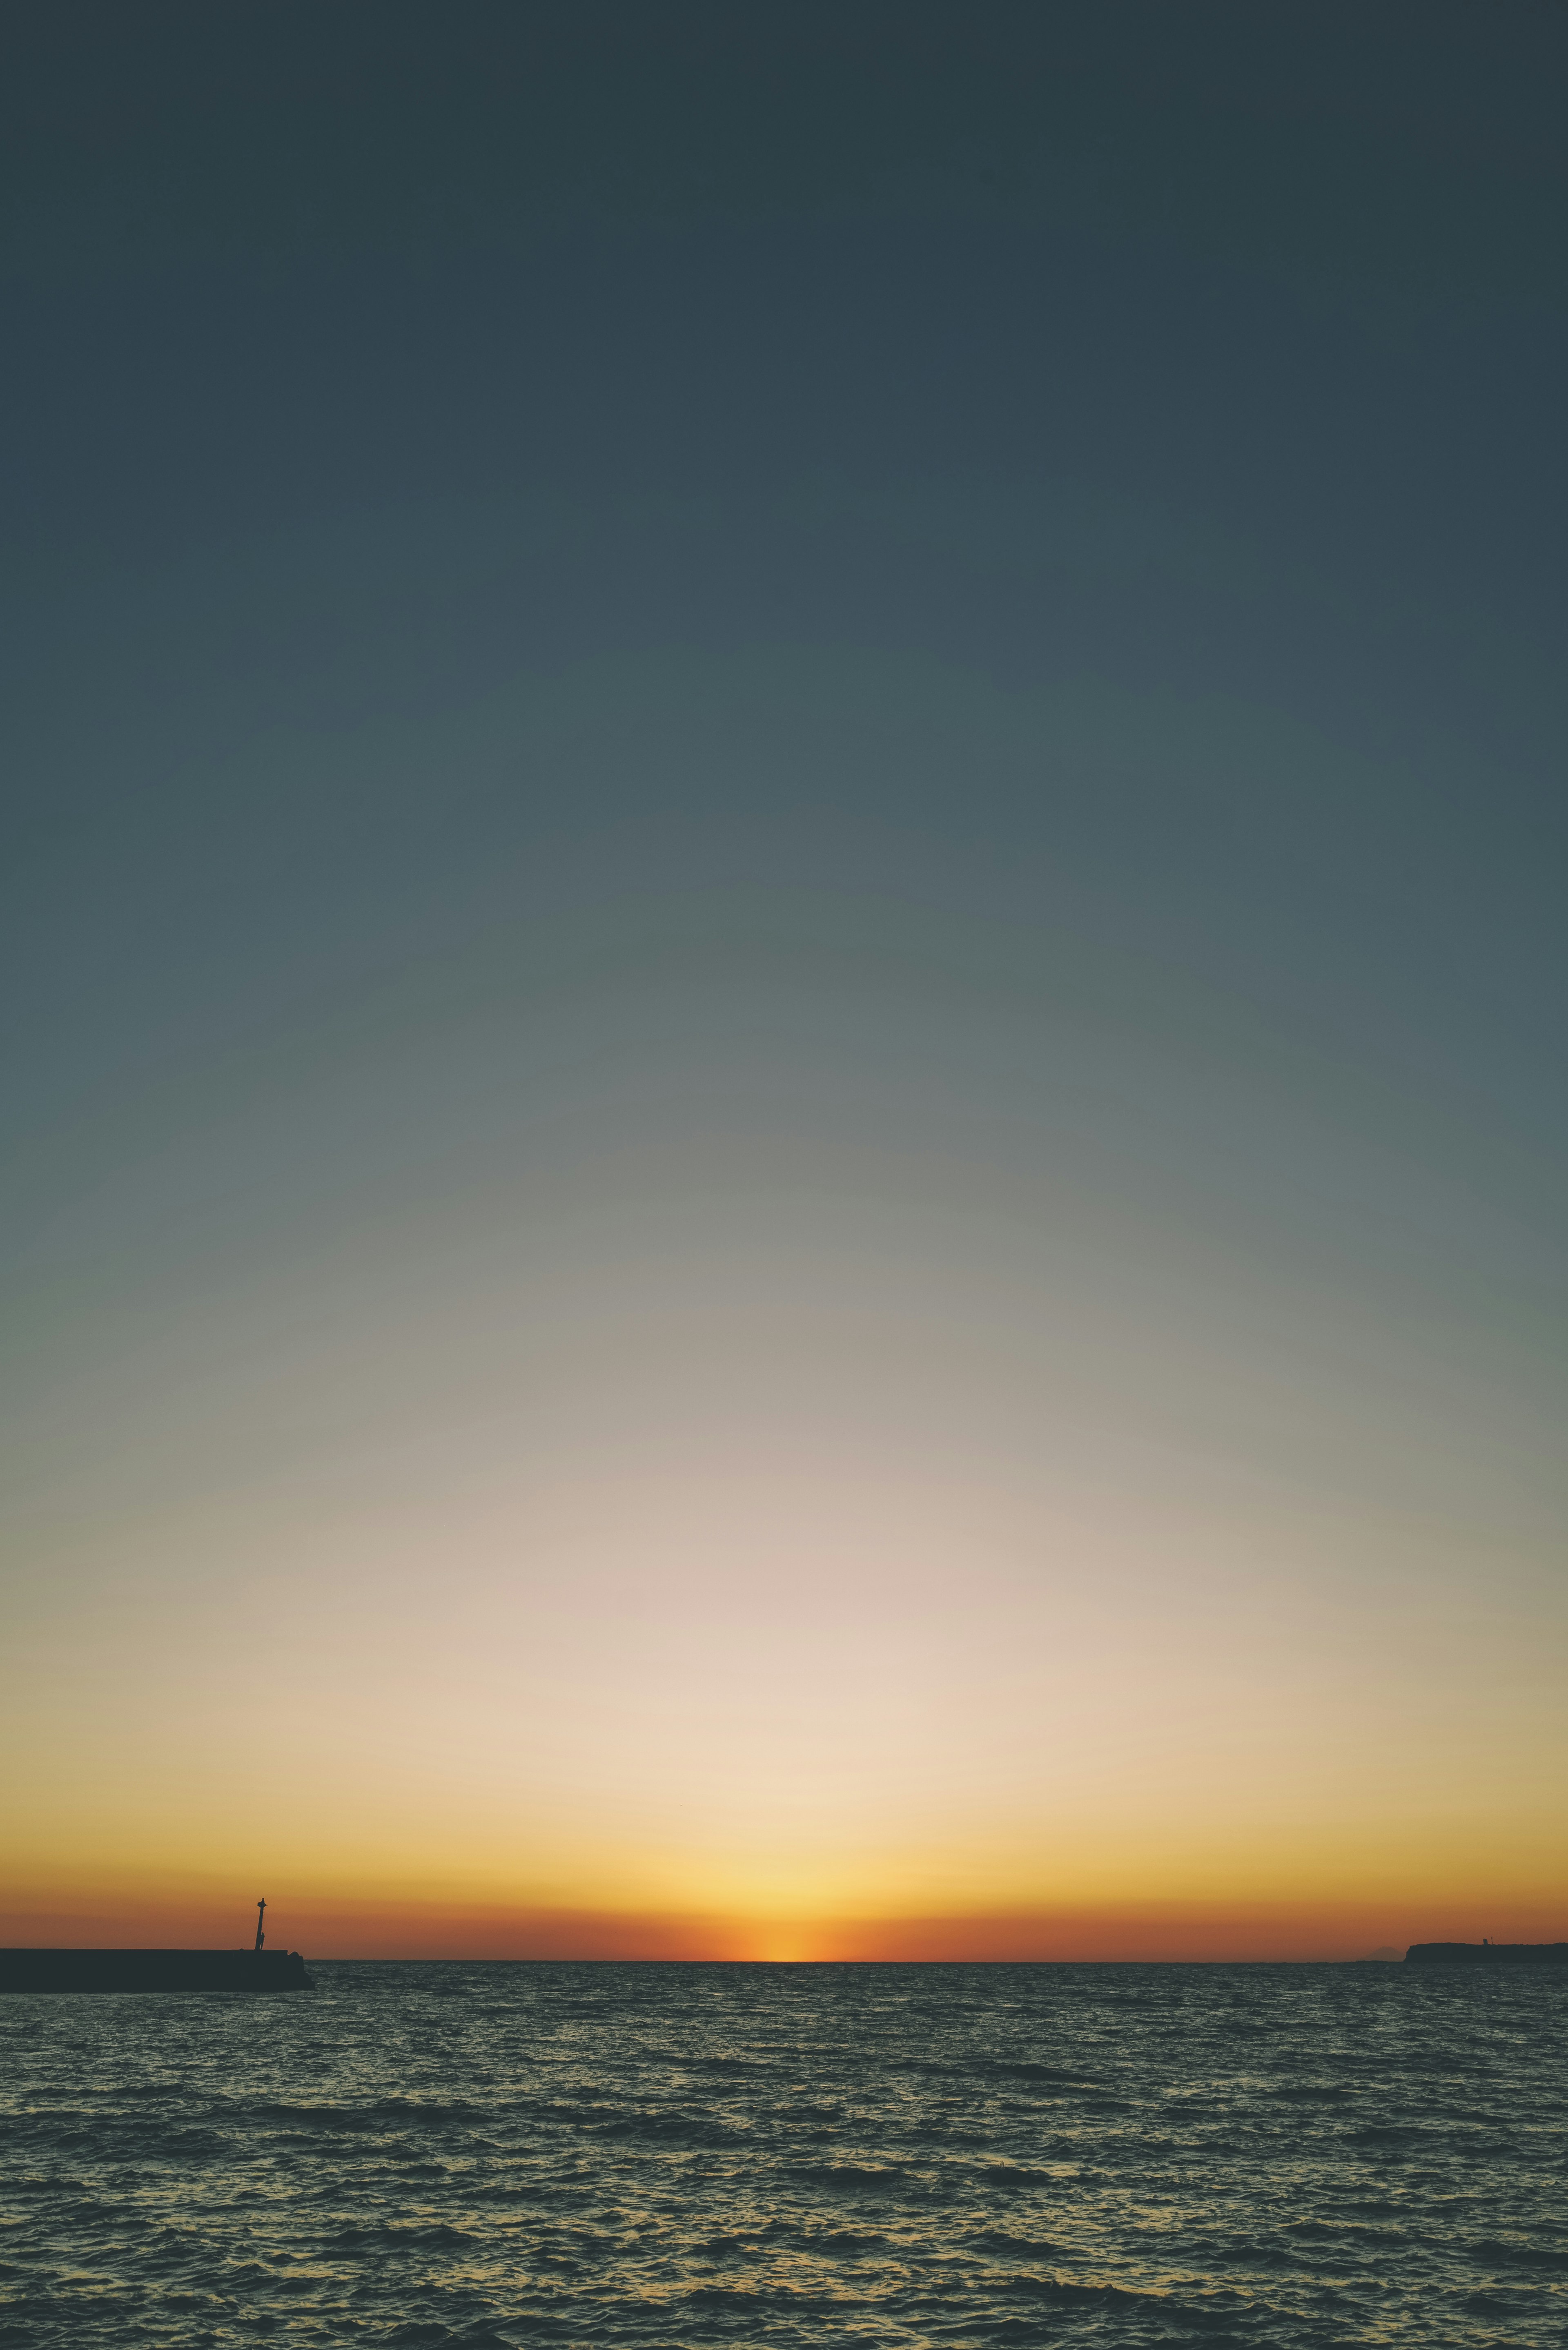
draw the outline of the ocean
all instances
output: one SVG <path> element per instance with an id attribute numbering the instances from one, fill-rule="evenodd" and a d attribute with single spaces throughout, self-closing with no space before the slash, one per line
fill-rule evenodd
<path id="1" fill-rule="evenodd" d="M 703 2345 L 1561 2345 L 1568 2342 L 1567 1980 L 1549 1970 L 1414 1970 L 1394 1966 L 431 1964 L 318 1963 L 315 1995 L 0 1998 L 0 2342 L 8 2345 L 399 2345 L 660 2350 Z"/>

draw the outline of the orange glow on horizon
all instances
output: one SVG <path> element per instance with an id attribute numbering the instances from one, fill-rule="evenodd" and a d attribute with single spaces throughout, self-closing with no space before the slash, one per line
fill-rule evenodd
<path id="1" fill-rule="evenodd" d="M 549 1908 L 377 1898 L 347 1900 L 268 1889 L 268 1945 L 321 1959 L 718 1961 L 758 1963 L 1346 1960 L 1433 1939 L 1547 1941 L 1568 1939 L 1568 1905 L 1449 1900 L 1160 1902 L 924 1917 L 769 1918 L 739 1914 Z M 16 1945 L 227 1947 L 249 1943 L 255 1900 L 172 1887 L 115 1898 L 83 1888 L 40 1889 L 0 1911 L 0 1942 Z"/>

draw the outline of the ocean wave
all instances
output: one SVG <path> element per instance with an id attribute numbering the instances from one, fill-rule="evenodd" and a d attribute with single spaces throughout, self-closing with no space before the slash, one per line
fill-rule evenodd
<path id="1" fill-rule="evenodd" d="M 1568 2000 L 1534 1983 L 1477 2002 L 1389 1969 L 669 1969 L 320 1967 L 318 1996 L 244 2030 L 242 2012 L 139 2001 L 112 2021 L 26 1999 L 0 2012 L 5 2130 L 0 2154 L 0 2350 L 231 2350 L 269 2335 L 306 2349 L 400 2342 L 480 2350 L 772 2350 L 774 2345 L 971 2350 L 1081 2341 L 1109 2350 L 1187 2342 L 1260 2349 L 1509 2350 L 1561 2335 L 1568 2256 L 1556 2168 L 1562 2092 L 1552 2042 Z"/>

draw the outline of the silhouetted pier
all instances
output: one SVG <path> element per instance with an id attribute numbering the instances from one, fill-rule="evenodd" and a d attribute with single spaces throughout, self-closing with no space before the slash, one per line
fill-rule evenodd
<path id="1" fill-rule="evenodd" d="M 1435 1942 L 1410 1946 L 1407 1953 L 1406 1964 L 1549 1964 L 1568 1965 L 1568 1941 L 1533 1945 L 1483 1942 L 1478 1944 L 1456 1942 Z"/>
<path id="2" fill-rule="evenodd" d="M 219 1992 L 254 1994 L 312 1990 L 301 1953 L 265 1951 L 263 1926 L 266 1903 L 258 1899 L 255 1938 L 252 1949 L 202 1950 L 0 1949 L 0 1992 Z"/>

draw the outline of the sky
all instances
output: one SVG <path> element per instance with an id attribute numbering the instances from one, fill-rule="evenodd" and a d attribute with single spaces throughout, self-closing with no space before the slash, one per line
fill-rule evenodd
<path id="1" fill-rule="evenodd" d="M 271 1939 L 319 1955 L 1345 1959 L 1427 1938 L 1568 1938 L 1568 824 L 1563 546 L 1568 542 L 1568 18 L 1547 5 L 247 5 L 18 11 L 0 72 L 5 416 L 1 578 L 0 1939 L 238 1942 L 265 1893 Z"/>

